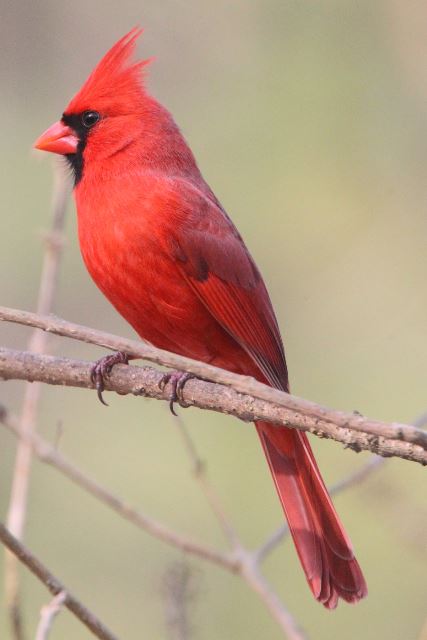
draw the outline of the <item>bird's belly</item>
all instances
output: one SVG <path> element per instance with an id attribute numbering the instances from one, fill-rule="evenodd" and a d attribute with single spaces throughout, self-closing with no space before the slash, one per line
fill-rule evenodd
<path id="1" fill-rule="evenodd" d="M 178 266 L 151 241 L 121 244 L 116 238 L 109 241 L 107 236 L 89 238 L 80 234 L 80 245 L 84 261 L 95 283 L 119 312 L 133 327 L 140 337 L 158 347 L 238 372 L 248 372 L 249 359 L 241 348 L 219 324 L 199 299 L 181 273 Z"/>

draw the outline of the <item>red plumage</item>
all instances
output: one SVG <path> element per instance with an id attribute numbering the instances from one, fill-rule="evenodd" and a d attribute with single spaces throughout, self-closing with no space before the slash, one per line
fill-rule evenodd
<path id="1" fill-rule="evenodd" d="M 130 59 L 140 32 L 134 29 L 109 51 L 68 106 L 60 123 L 53 125 L 35 144 L 39 148 L 65 154 L 74 170 L 80 246 L 85 263 L 96 284 L 142 338 L 159 347 L 201 360 L 238 373 L 250 375 L 279 389 L 288 390 L 288 377 L 283 346 L 276 318 L 263 280 L 241 237 L 200 173 L 192 154 L 170 114 L 146 92 L 141 80 L 141 70 L 147 61 L 132 63 Z M 355 603 L 367 594 L 366 584 L 347 537 L 329 497 L 305 434 L 260 422 L 256 425 L 303 568 L 314 596 L 328 608 L 334 608 L 339 598 Z"/>

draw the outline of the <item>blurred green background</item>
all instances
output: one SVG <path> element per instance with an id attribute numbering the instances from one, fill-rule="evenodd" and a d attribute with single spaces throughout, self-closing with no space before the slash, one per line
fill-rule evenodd
<path id="1" fill-rule="evenodd" d="M 427 214 L 427 7 L 424 2 L 331 0 L 177 1 L 66 2 L 14 3 L 1 0 L 1 179 L 0 304 L 34 310 L 42 257 L 41 235 L 48 225 L 52 173 L 49 159 L 29 152 L 33 140 L 58 116 L 103 53 L 136 23 L 146 27 L 138 54 L 157 57 L 150 69 L 149 88 L 171 110 L 194 151 L 205 176 L 239 228 L 265 276 L 284 336 L 293 391 L 314 401 L 386 420 L 409 421 L 426 410 L 427 346 Z M 342 605 L 331 614 L 312 600 L 289 540 L 266 562 L 266 574 L 312 639 L 419 639 L 427 614 L 426 471 L 414 464 L 393 459 L 365 483 L 339 496 L 335 502 L 355 545 L 371 591 L 367 600 L 356 607 Z M 165 621 L 164 576 L 183 556 L 122 521 L 50 468 L 34 463 L 26 543 L 123 639 L 174 638 Z M 61 450 L 81 468 L 149 514 L 201 540 L 223 548 L 223 537 L 190 473 L 190 466 L 166 406 L 160 402 L 108 396 L 108 410 L 88 391 L 44 387 L 39 423 L 41 432 L 51 438 L 62 425 Z M 191 409 L 181 410 L 225 507 L 246 544 L 256 546 L 281 522 L 282 514 L 253 428 L 236 420 Z M 193 639 L 279 639 L 282 634 L 255 595 L 239 579 L 189 557 L 194 593 L 190 614 Z M 65 254 L 55 312 L 70 320 L 127 336 L 133 333 L 94 287 L 82 264 L 77 244 L 74 210 L 70 205 Z M 326 480 L 333 483 L 364 463 L 370 456 L 344 451 L 338 444 L 313 441 Z M 5 518 L 16 442 L 0 428 L 0 516 Z M 47 593 L 23 570 L 26 624 L 31 638 Z M 92 636 L 66 612 L 56 620 L 51 638 L 82 640 Z M 50 344 L 53 353 L 92 359 L 103 351 L 56 337 Z M 29 330 L 2 325 L 1 344 L 25 349 Z M 24 384 L 2 383 L 0 401 L 18 413 Z M 0 617 L 0 638 L 10 638 L 4 608 Z"/>

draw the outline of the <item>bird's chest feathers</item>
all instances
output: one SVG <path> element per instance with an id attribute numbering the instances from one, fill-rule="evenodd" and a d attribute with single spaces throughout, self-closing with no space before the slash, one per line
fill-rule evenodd
<path id="1" fill-rule="evenodd" d="M 131 214 L 125 203 L 120 207 L 115 206 L 106 198 L 98 198 L 96 202 L 77 201 L 79 242 L 83 258 L 87 268 L 97 285 L 112 302 L 117 306 L 121 299 L 127 299 L 140 293 L 154 280 L 160 261 L 155 235 L 143 207 L 141 204 L 137 216 Z"/>
<path id="2" fill-rule="evenodd" d="M 119 208 L 106 199 L 100 200 L 99 195 L 96 204 L 87 198 L 77 199 L 79 240 L 83 259 L 94 281 L 109 300 L 143 338 L 160 347 L 210 361 L 213 356 L 207 344 L 214 333 L 218 331 L 217 324 L 190 288 L 168 250 L 168 232 L 161 222 L 164 211 L 160 203 L 152 199 L 145 203 L 138 197 L 138 206 L 128 210 L 123 202 Z"/>

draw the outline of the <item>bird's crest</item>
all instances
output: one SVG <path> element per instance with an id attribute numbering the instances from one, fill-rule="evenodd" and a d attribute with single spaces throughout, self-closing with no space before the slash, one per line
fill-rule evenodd
<path id="1" fill-rule="evenodd" d="M 152 59 L 133 62 L 131 59 L 135 50 L 136 41 L 142 33 L 142 28 L 135 27 L 117 42 L 113 46 L 104 56 L 97 65 L 81 88 L 68 105 L 65 114 L 79 113 L 85 110 L 96 109 L 102 113 L 116 115 L 134 113 L 141 105 L 144 94 L 141 71 Z"/>

